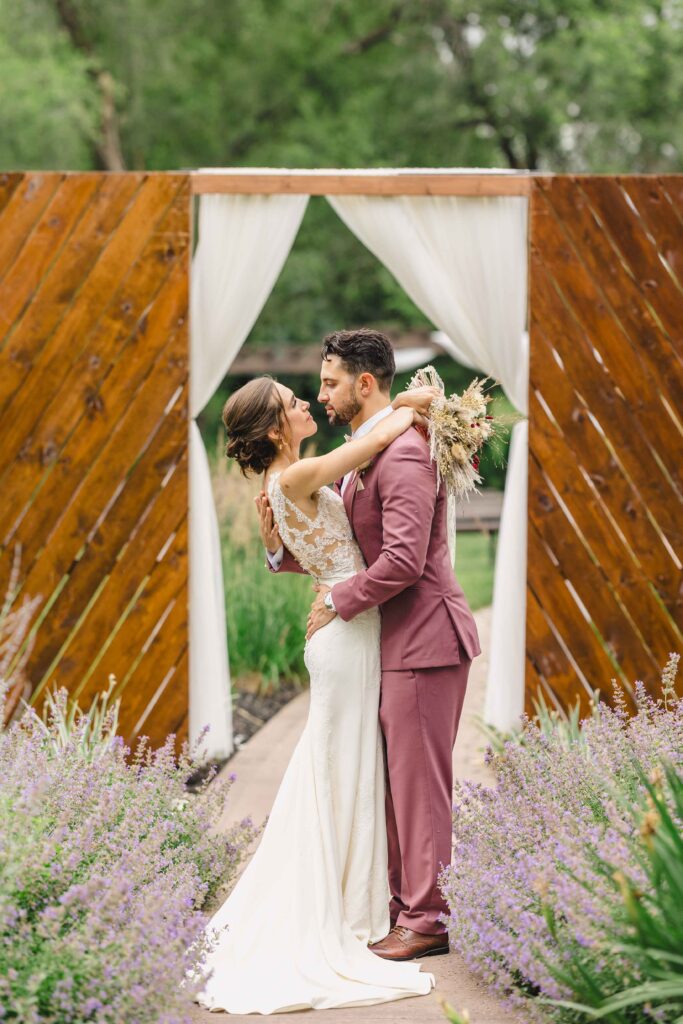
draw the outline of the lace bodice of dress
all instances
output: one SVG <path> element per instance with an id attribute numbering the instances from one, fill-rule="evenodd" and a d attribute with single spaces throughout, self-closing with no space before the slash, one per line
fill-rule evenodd
<path id="1" fill-rule="evenodd" d="M 317 514 L 312 520 L 285 495 L 279 483 L 280 473 L 275 473 L 269 478 L 267 490 L 274 517 L 284 544 L 302 567 L 319 581 L 327 583 L 338 582 L 364 569 L 365 565 L 359 548 L 353 536 L 342 498 L 326 485 L 316 492 Z"/>

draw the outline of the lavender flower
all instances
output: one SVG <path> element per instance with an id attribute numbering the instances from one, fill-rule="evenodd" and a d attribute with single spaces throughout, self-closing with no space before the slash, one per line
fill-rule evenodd
<path id="1" fill-rule="evenodd" d="M 51 699 L 46 722 L 28 708 L 22 719 L 0 734 L 0 1006 L 5 1018 L 26 1024 L 131 1021 L 175 1024 L 188 1019 L 188 1002 L 197 985 L 180 986 L 188 970 L 194 969 L 199 982 L 205 946 L 203 905 L 234 880 L 236 870 L 257 830 L 247 821 L 223 835 L 216 828 L 232 782 L 217 780 L 190 795 L 184 782 L 196 768 L 186 746 L 176 759 L 173 736 L 156 752 L 141 744 L 133 755 L 115 735 L 115 709 L 103 707 L 88 715 L 70 710 L 63 690 Z"/>
<path id="2" fill-rule="evenodd" d="M 683 700 L 676 697 L 673 684 L 676 666 L 670 661 L 663 677 L 664 699 L 654 700 L 639 682 L 635 687 L 637 713 L 629 718 L 622 693 L 615 691 L 612 708 L 596 700 L 591 716 L 576 727 L 546 715 L 539 724 L 525 719 L 521 733 L 487 754 L 498 780 L 495 790 L 465 782 L 456 787 L 453 822 L 454 860 L 441 874 L 440 883 L 450 911 L 446 922 L 452 944 L 461 951 L 469 966 L 503 996 L 523 1021 L 578 1021 L 575 1010 L 542 1004 L 536 997 L 570 1000 L 573 989 L 562 980 L 584 964 L 610 978 L 614 991 L 633 978 L 633 965 L 614 939 L 615 904 L 620 905 L 619 877 L 628 879 L 630 891 L 647 891 L 648 876 L 641 852 L 657 822 L 648 800 L 648 779 L 662 778 L 662 764 L 680 772 L 683 765 Z M 654 1008 L 650 1019 L 669 1019 Z"/>

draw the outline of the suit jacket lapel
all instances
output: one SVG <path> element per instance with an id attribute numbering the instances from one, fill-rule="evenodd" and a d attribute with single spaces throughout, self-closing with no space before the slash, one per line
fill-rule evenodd
<path id="1" fill-rule="evenodd" d="M 358 472 L 354 470 L 347 486 L 344 491 L 343 498 L 344 504 L 349 521 L 351 522 L 353 505 L 355 495 L 358 476 Z"/>

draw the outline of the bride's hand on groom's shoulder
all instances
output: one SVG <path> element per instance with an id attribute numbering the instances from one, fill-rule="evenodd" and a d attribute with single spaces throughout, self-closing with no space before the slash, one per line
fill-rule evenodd
<path id="1" fill-rule="evenodd" d="M 442 392 L 438 388 L 430 386 L 422 386 L 401 392 L 393 399 L 392 404 L 393 408 L 409 407 L 416 411 L 423 418 L 428 415 L 429 409 L 434 399 L 442 396 Z"/>
<path id="2" fill-rule="evenodd" d="M 277 526 L 274 521 L 272 509 L 268 500 L 266 493 L 262 490 L 254 500 L 259 518 L 259 526 L 261 538 L 265 547 L 271 554 L 275 554 L 283 544 Z"/>

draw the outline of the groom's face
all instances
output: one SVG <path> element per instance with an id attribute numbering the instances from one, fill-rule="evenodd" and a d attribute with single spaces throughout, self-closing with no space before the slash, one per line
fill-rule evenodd
<path id="1" fill-rule="evenodd" d="M 356 377 L 345 370 L 338 356 L 333 355 L 322 361 L 321 374 L 321 386 L 318 397 L 319 401 L 324 404 L 329 423 L 335 426 L 348 425 L 360 411 L 362 406 Z"/>

